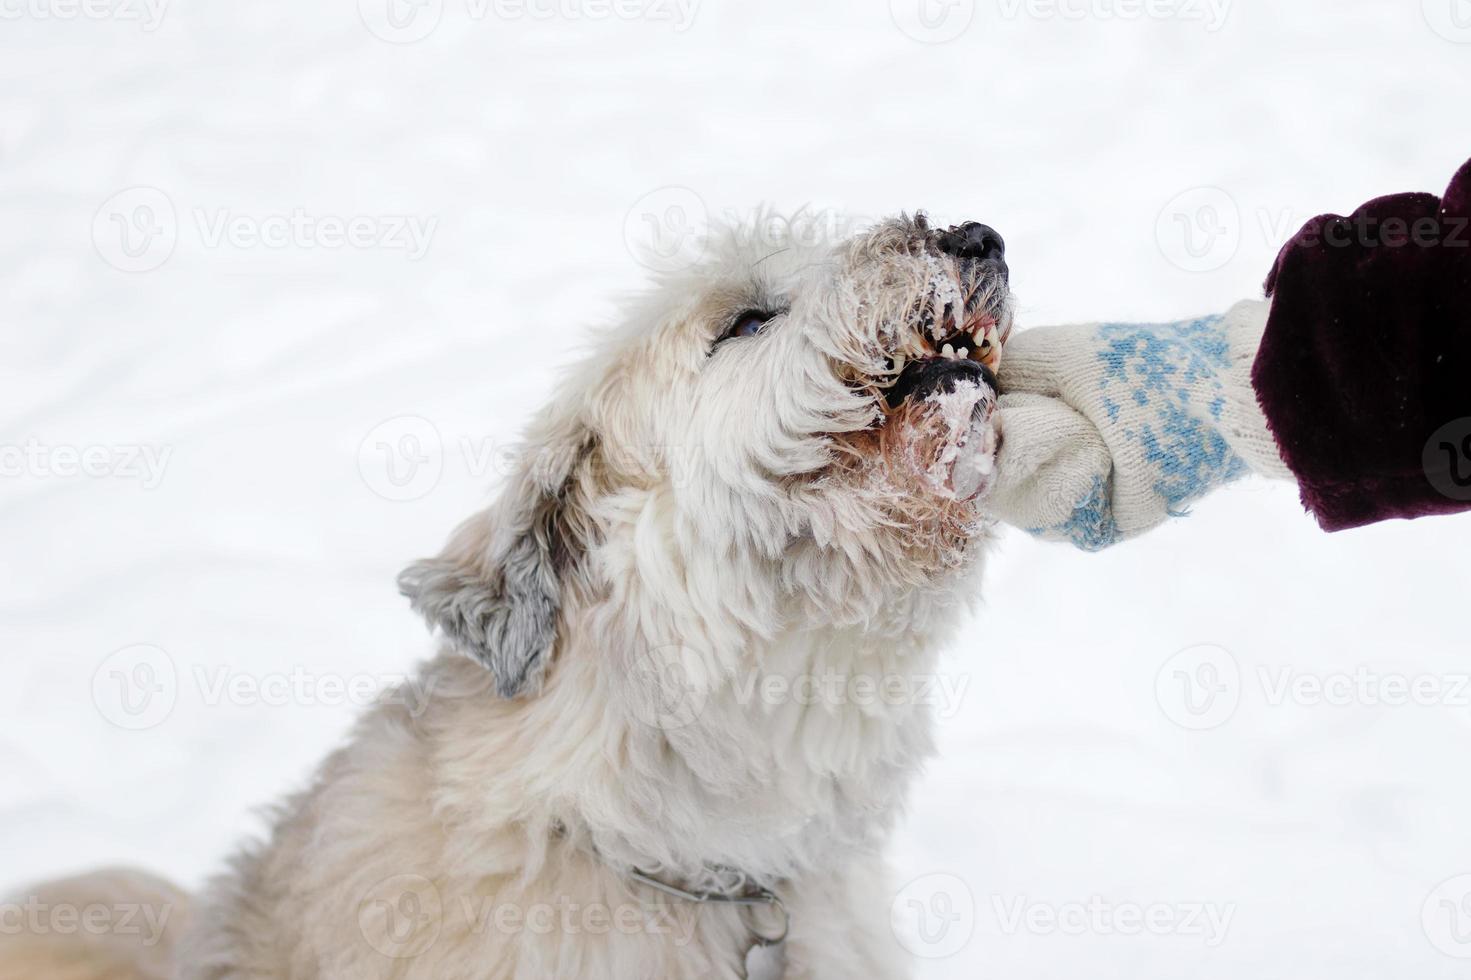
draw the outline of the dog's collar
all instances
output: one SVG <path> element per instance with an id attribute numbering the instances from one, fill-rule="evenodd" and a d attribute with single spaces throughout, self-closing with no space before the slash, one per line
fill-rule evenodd
<path id="1" fill-rule="evenodd" d="M 790 914 L 776 893 L 752 882 L 748 876 L 738 870 L 724 867 L 715 867 L 711 878 L 722 883 L 730 882 L 730 887 L 696 891 L 671 884 L 643 871 L 633 869 L 626 873 L 632 881 L 647 886 L 675 899 L 700 905 L 713 904 L 738 906 L 742 913 L 742 919 L 753 940 L 746 952 L 744 977 L 748 980 L 780 980 L 785 974 L 785 943 L 790 927 Z M 757 927 L 754 911 L 763 907 L 773 912 L 780 925 L 773 936 Z"/>
<path id="2" fill-rule="evenodd" d="M 744 957 L 744 980 L 783 980 L 785 973 L 785 944 L 790 928 L 790 913 L 774 891 L 759 884 L 746 873 L 727 866 L 709 864 L 704 879 L 711 883 L 706 887 L 684 887 L 665 881 L 650 873 L 634 868 L 622 872 L 630 881 L 653 889 L 669 897 L 697 905 L 725 905 L 738 907 L 751 940 Z M 778 929 L 764 931 L 756 926 L 756 910 L 764 907 L 772 912 L 780 924 Z M 553 837 L 564 839 L 569 836 L 567 827 L 560 819 L 552 823 Z M 594 846 L 590 852 L 599 860 L 607 863 Z"/>

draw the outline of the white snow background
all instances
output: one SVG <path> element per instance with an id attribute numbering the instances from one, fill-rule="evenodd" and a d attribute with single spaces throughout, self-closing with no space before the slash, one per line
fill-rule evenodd
<path id="1" fill-rule="evenodd" d="M 621 0 L 616 10 L 549 0 L 392 0 L 292 2 L 0 0 L 0 463 L 0 887 L 113 862 L 147 866 L 195 887 L 259 821 L 253 810 L 299 784 L 359 710 L 332 682 L 386 684 L 431 648 L 392 580 L 494 491 L 499 456 L 591 328 L 646 277 L 635 247 L 647 232 L 766 203 L 874 216 L 925 207 L 940 221 L 985 220 L 1006 235 L 1023 325 L 1091 318 L 1165 319 L 1216 311 L 1257 292 L 1279 244 L 1309 216 L 1394 190 L 1440 190 L 1470 152 L 1471 8 L 1457 0 L 922 0 L 702 0 Z M 1009 533 L 989 570 L 983 608 L 945 664 L 963 690 L 892 855 L 908 888 L 893 903 L 923 978 L 1437 979 L 1471 970 L 1471 734 L 1467 610 L 1471 518 L 1398 523 L 1327 537 L 1303 513 L 1292 488 L 1254 483 L 1220 494 L 1148 538 L 1094 557 Z M 357 222 L 356 244 L 339 243 L 328 226 L 266 245 L 250 234 L 289 215 Z M 1340 705 L 1277 692 L 1292 677 L 1351 685 Z M 149 678 L 160 689 L 141 715 L 113 686 Z M 1429 704 L 1394 704 L 1394 678 L 1421 684 Z M 430 231 L 419 255 L 392 228 L 403 217 Z M 402 487 L 397 478 L 416 451 L 430 460 Z M 151 476 L 129 452 L 167 453 Z"/>

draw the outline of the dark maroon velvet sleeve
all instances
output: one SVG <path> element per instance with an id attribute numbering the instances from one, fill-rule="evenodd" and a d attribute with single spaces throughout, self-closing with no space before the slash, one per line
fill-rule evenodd
<path id="1" fill-rule="evenodd" d="M 1471 509 L 1471 164 L 1465 164 L 1442 199 L 1429 194 L 1403 194 L 1375 199 L 1350 216 L 1326 215 L 1313 219 L 1284 247 L 1265 286 L 1273 304 L 1251 378 L 1285 462 L 1298 478 L 1303 501 L 1325 530 L 1335 531 L 1393 518 L 1412 518 Z"/>

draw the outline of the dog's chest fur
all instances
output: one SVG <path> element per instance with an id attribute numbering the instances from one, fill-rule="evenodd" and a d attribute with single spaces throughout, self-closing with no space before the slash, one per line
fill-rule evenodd
<path id="1" fill-rule="evenodd" d="M 325 761 L 313 788 L 285 803 L 271 838 L 216 883 L 187 944 L 181 980 L 320 977 L 503 978 L 559 977 L 574 946 L 581 978 L 741 977 L 751 929 L 736 910 L 682 904 L 630 883 L 625 869 L 636 866 L 686 881 L 710 865 L 732 866 L 777 889 L 793 917 L 787 977 L 901 976 L 886 918 L 891 897 L 880 850 L 914 774 L 930 750 L 932 721 L 926 707 L 868 693 L 851 678 L 921 678 L 935 670 L 931 632 L 871 635 L 857 629 L 789 632 L 770 640 L 738 671 L 713 661 L 684 679 L 696 688 L 692 705 L 665 702 L 656 716 L 630 695 L 630 685 L 648 683 L 637 660 L 621 666 L 613 635 L 572 628 L 566 641 L 585 648 L 561 657 L 537 697 L 507 702 L 489 687 L 482 667 L 452 652 L 427 663 L 408 694 L 366 716 L 349 745 Z M 406 910 L 422 912 L 424 935 L 393 918 Z M 545 932 L 526 915 L 555 921 Z"/>

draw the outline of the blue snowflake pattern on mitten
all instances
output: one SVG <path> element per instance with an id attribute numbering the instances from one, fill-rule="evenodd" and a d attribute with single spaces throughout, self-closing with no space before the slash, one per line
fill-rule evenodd
<path id="1" fill-rule="evenodd" d="M 1232 450 L 1217 426 L 1226 404 L 1224 379 L 1231 365 L 1224 316 L 1212 317 L 1161 325 L 1110 323 L 1099 326 L 1093 335 L 1102 372 L 1097 384 L 1103 413 L 1099 425 L 1115 427 L 1125 440 L 1138 445 L 1165 513 L 1182 517 L 1188 504 L 1218 486 L 1248 473 L 1247 465 Z M 1077 502 L 1067 522 L 1028 531 L 1036 536 L 1066 540 L 1085 551 L 1100 551 L 1124 538 L 1113 510 L 1113 477 L 1096 476 L 1088 493 Z M 1115 468 L 1126 464 L 1115 458 Z"/>
<path id="2" fill-rule="evenodd" d="M 1225 402 L 1225 386 L 1221 377 L 1229 368 L 1229 349 L 1223 316 L 1213 316 L 1166 325 L 1104 324 L 1097 333 L 1104 348 L 1097 354 L 1105 369 L 1099 382 L 1109 423 L 1121 426 L 1124 436 L 1142 446 L 1147 461 L 1159 470 L 1154 486 L 1172 515 L 1182 514 L 1184 506 L 1216 487 L 1246 474 L 1247 468 L 1211 421 L 1220 419 Z"/>

